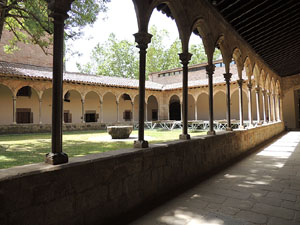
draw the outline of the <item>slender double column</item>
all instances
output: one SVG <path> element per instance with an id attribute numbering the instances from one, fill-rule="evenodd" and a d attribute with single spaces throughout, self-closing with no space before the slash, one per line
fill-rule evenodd
<path id="1" fill-rule="evenodd" d="M 239 111 L 240 123 L 239 127 L 240 129 L 244 129 L 245 128 L 244 124 L 243 111 L 243 82 L 244 80 L 242 79 L 241 79 L 237 80 L 237 81 L 239 88 Z"/>
<path id="2" fill-rule="evenodd" d="M 272 121 L 271 116 L 271 96 L 270 92 L 267 92 L 267 96 L 268 110 L 268 122 L 271 122 Z"/>
<path id="3" fill-rule="evenodd" d="M 179 54 L 180 59 L 181 63 L 183 66 L 183 81 L 182 79 L 183 84 L 182 95 L 183 95 L 182 106 L 182 121 L 183 125 L 182 129 L 182 133 L 179 138 L 185 140 L 190 139 L 190 135 L 188 133 L 188 64 L 191 58 L 192 54 L 188 52 L 184 52 Z"/>
<path id="4" fill-rule="evenodd" d="M 148 46 L 148 45 L 151 41 L 152 35 L 146 32 L 141 32 L 134 34 L 135 38 L 135 41 L 139 44 L 136 46 L 140 49 L 139 54 L 140 55 L 139 62 L 139 121 L 138 136 L 138 140 L 134 142 L 134 147 L 139 148 L 147 148 L 148 146 L 148 142 L 144 140 L 144 120 L 145 110 L 144 106 L 145 98 L 145 79 L 146 57 L 146 50 Z"/>
<path id="5" fill-rule="evenodd" d="M 82 119 L 81 117 L 82 121 L 80 122 L 85 123 L 85 103 L 84 99 L 81 99 L 82 107 L 82 117 L 81 115 Z"/>
<path id="6" fill-rule="evenodd" d="M 39 124 L 42 124 L 42 100 L 43 99 L 39 98 Z"/>
<path id="7" fill-rule="evenodd" d="M 51 1 L 48 5 L 51 12 L 50 16 L 54 18 L 53 57 L 53 77 L 52 82 L 53 86 L 52 101 L 52 151 L 46 155 L 45 162 L 54 165 L 68 162 L 68 155 L 62 152 L 62 130 L 63 108 L 63 63 L 64 35 L 64 22 L 68 17 L 67 12 L 70 8 L 72 0 L 64 4 L 58 1 Z"/>
<path id="8" fill-rule="evenodd" d="M 256 97 L 256 101 L 257 117 L 257 124 L 259 125 L 261 124 L 260 111 L 260 88 L 258 85 L 255 89 Z"/>
<path id="9" fill-rule="evenodd" d="M 149 104 L 145 103 L 145 121 L 148 121 L 148 105 Z"/>
<path id="10" fill-rule="evenodd" d="M 100 123 L 103 123 L 103 115 L 104 117 L 103 110 L 103 102 L 104 101 L 100 100 Z"/>
<path id="11" fill-rule="evenodd" d="M 252 108 L 252 84 L 251 82 L 247 84 L 248 90 L 248 115 L 249 123 L 249 127 L 253 127 L 253 123 Z"/>
<path id="12" fill-rule="evenodd" d="M 277 106 L 278 110 L 277 109 L 278 112 L 277 117 L 279 122 L 280 120 L 281 122 L 281 107 L 280 100 L 280 96 L 278 93 L 277 97 L 278 101 L 278 108 Z"/>
<path id="13" fill-rule="evenodd" d="M 134 103 L 135 102 L 131 101 L 132 109 L 132 123 L 134 123 Z"/>
<path id="14" fill-rule="evenodd" d="M 117 111 L 117 116 L 116 121 L 118 124 L 119 120 L 119 101 L 116 101 Z"/>
<path id="15" fill-rule="evenodd" d="M 263 122 L 265 125 L 267 123 L 266 112 L 266 103 L 265 99 L 266 91 L 264 90 L 262 90 L 262 98 L 263 112 L 264 121 Z"/>
<path id="16" fill-rule="evenodd" d="M 15 95 L 13 97 L 13 124 L 16 124 L 16 101 L 17 99 Z"/>
<path id="17" fill-rule="evenodd" d="M 273 96 L 273 121 L 276 122 L 277 121 L 276 114 L 276 96 L 274 92 L 272 96 Z"/>
<path id="18" fill-rule="evenodd" d="M 208 76 L 209 94 L 209 131 L 206 133 L 209 135 L 215 135 L 215 133 L 213 125 L 214 119 L 213 114 L 213 76 L 215 68 L 215 66 L 214 64 L 210 64 L 206 66 L 206 71 Z"/>
<path id="19" fill-rule="evenodd" d="M 231 122 L 231 118 L 230 101 L 231 101 L 230 98 L 230 82 L 232 75 L 231 73 L 225 73 L 224 75 L 223 73 L 226 83 L 226 98 L 227 110 L 226 114 L 227 120 L 227 125 L 226 130 L 228 131 L 232 131 Z"/>

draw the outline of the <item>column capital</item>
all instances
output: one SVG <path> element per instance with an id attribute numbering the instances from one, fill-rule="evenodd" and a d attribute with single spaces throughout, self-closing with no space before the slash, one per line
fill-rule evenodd
<path id="1" fill-rule="evenodd" d="M 240 88 L 241 87 L 242 87 L 244 79 L 243 81 L 243 79 L 239 79 L 238 81 L 237 79 L 237 82 Z"/>
<path id="2" fill-rule="evenodd" d="M 252 86 L 253 87 L 252 83 L 248 83 L 247 86 L 249 90 L 252 90 Z"/>
<path id="3" fill-rule="evenodd" d="M 49 17 L 51 17 L 55 19 L 55 22 L 60 22 L 62 23 L 69 17 L 67 13 L 71 8 L 71 5 L 74 0 L 46 0 L 46 1 L 48 5 L 48 9 L 50 10 L 50 14 Z"/>
<path id="4" fill-rule="evenodd" d="M 146 50 L 148 46 L 148 45 L 151 41 L 152 35 L 146 32 L 139 32 L 134 34 L 135 39 L 135 43 L 136 42 L 139 44 L 136 46 L 142 50 Z"/>
<path id="5" fill-rule="evenodd" d="M 205 67 L 206 69 L 206 71 L 208 76 L 212 76 L 214 73 L 215 69 L 215 65 L 213 64 L 209 64 Z"/>
<path id="6" fill-rule="evenodd" d="M 267 92 L 265 89 L 262 89 L 262 93 L 265 95 Z"/>
<path id="7" fill-rule="evenodd" d="M 224 73 L 223 75 L 226 82 L 230 82 L 232 75 L 232 73 Z"/>
<path id="8" fill-rule="evenodd" d="M 85 100 L 83 99 L 81 99 L 82 104 L 86 103 L 85 102 Z"/>
<path id="9" fill-rule="evenodd" d="M 262 89 L 258 86 L 256 87 L 255 88 L 256 93 L 260 93 L 258 92 Z"/>
<path id="10" fill-rule="evenodd" d="M 182 65 L 184 65 L 184 66 L 188 64 L 192 56 L 192 54 L 188 52 L 184 52 L 179 54 L 178 54 Z"/>

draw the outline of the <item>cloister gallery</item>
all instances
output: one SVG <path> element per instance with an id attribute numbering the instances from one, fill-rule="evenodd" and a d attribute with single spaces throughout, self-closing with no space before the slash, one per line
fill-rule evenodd
<path id="1" fill-rule="evenodd" d="M 50 16 L 54 24 L 53 56 L 43 56 L 36 46 L 20 45 L 23 50 L 11 55 L 1 54 L 0 71 L 1 131 L 29 130 L 34 126 L 38 131 L 48 126 L 51 131 L 51 148 L 45 158 L 45 163 L 36 164 L 0 170 L 0 224 L 109 224 L 124 224 L 120 218 L 187 185 L 199 181 L 209 173 L 230 163 L 284 132 L 285 128 L 299 129 L 300 51 L 299 36 L 300 6 L 299 1 L 250 1 L 245 4 L 238 0 L 231 1 L 215 0 L 133 0 L 138 23 L 137 33 L 133 35 L 139 49 L 139 80 L 63 72 L 64 23 L 74 0 L 48 0 Z M 138 137 L 132 148 L 71 158 L 62 151 L 62 130 L 73 126 L 82 129 L 93 126 L 96 130 L 104 124 L 115 124 L 120 123 L 136 123 L 138 130 Z M 179 57 L 182 68 L 150 74 L 147 82 L 145 75 L 147 48 L 152 36 L 148 31 L 148 23 L 155 8 L 176 22 L 182 47 Z M 149 145 L 144 135 L 145 122 L 155 120 L 181 120 L 182 132 L 178 141 Z M 190 66 L 189 40 L 192 33 L 202 38 L 208 63 Z M 188 131 L 189 121 L 208 120 L 208 134 L 191 138 Z M 226 131 L 216 133 L 214 125 L 215 120 L 225 120 Z M 213 62 L 214 48 L 220 48 L 222 60 Z M 262 184 L 269 171 L 264 169 L 262 179 L 250 184 Z M 285 165 L 272 159 L 274 169 Z M 240 129 L 231 130 L 231 125 L 236 121 Z M 256 165 L 263 164 L 263 160 L 257 160 Z M 2 38 L 1 48 L 6 39 Z M 244 191 L 237 196 L 245 196 Z"/>

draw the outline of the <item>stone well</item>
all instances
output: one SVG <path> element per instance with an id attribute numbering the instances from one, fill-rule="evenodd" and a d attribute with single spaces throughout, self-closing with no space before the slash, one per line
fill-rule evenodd
<path id="1" fill-rule="evenodd" d="M 130 135 L 133 129 L 133 127 L 131 126 L 109 126 L 107 127 L 107 131 L 112 137 L 112 139 L 122 139 L 129 138 Z"/>

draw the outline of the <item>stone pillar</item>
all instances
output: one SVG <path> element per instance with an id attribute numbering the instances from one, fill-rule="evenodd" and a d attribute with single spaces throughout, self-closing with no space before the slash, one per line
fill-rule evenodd
<path id="1" fill-rule="evenodd" d="M 16 100 L 17 100 L 16 96 L 13 96 L 13 124 L 16 124 Z"/>
<path id="2" fill-rule="evenodd" d="M 264 89 L 262 92 L 262 100 L 263 110 L 264 122 L 262 123 L 266 124 L 267 123 L 266 114 L 266 106 L 265 102 L 266 104 L 265 100 L 265 96 L 266 92 Z"/>
<path id="3" fill-rule="evenodd" d="M 169 101 L 168 108 L 168 120 L 170 120 L 170 103 Z"/>
<path id="4" fill-rule="evenodd" d="M 197 100 L 195 102 L 195 119 L 197 122 L 198 118 L 198 113 Z"/>
<path id="5" fill-rule="evenodd" d="M 278 110 L 277 109 L 278 112 L 277 117 L 278 121 L 281 121 L 281 110 L 280 106 L 281 108 L 280 101 L 280 96 L 279 93 L 277 97 L 279 98 L 277 98 L 278 102 L 278 108 L 277 106 Z"/>
<path id="6" fill-rule="evenodd" d="M 85 109 L 84 105 L 85 103 L 83 99 L 81 99 L 82 107 L 82 121 L 80 122 L 85 123 Z"/>
<path id="7" fill-rule="evenodd" d="M 104 101 L 100 100 L 100 122 L 103 123 L 103 115 L 104 117 L 103 112 L 103 102 Z"/>
<path id="8" fill-rule="evenodd" d="M 239 109 L 240 123 L 239 127 L 240 129 L 244 129 L 245 128 L 244 124 L 243 111 L 243 82 L 244 80 L 242 79 L 241 79 L 237 80 L 237 81 L 239 88 Z"/>
<path id="9" fill-rule="evenodd" d="M 138 140 L 134 142 L 134 147 L 137 148 L 147 148 L 148 146 L 148 142 L 144 140 L 144 118 L 145 112 L 144 108 L 145 96 L 145 78 L 146 58 L 146 50 L 148 46 L 148 45 L 151 41 L 152 35 L 148 33 L 144 32 L 140 32 L 135 34 L 134 33 L 135 39 L 135 41 L 139 44 L 136 46 L 140 49 L 139 54 L 140 55 L 139 62 L 139 121 L 138 136 Z"/>
<path id="10" fill-rule="evenodd" d="M 215 68 L 215 66 L 214 64 L 210 64 L 206 66 L 206 71 L 208 76 L 209 94 L 209 131 L 206 133 L 209 135 L 215 135 L 215 133 L 213 125 L 214 120 L 213 115 L 213 76 Z"/>
<path id="11" fill-rule="evenodd" d="M 277 95 L 273 94 L 273 121 L 276 122 L 277 121 L 276 114 L 276 96 Z"/>
<path id="12" fill-rule="evenodd" d="M 68 162 L 68 155 L 62 152 L 62 132 L 63 110 L 63 71 L 64 31 L 64 22 L 68 17 L 67 13 L 71 6 L 72 1 L 66 1 L 62 2 L 57 0 L 53 0 L 48 2 L 48 7 L 51 12 L 50 16 L 53 17 L 54 26 L 53 45 L 53 77 L 52 81 L 53 85 L 52 90 L 53 90 L 52 97 L 52 151 L 46 155 L 45 163 L 54 164 L 60 164 Z"/>
<path id="13" fill-rule="evenodd" d="M 252 127 L 253 125 L 252 109 L 252 83 L 248 83 L 247 85 L 248 89 L 248 111 L 249 123 L 249 127 Z"/>
<path id="14" fill-rule="evenodd" d="M 117 109 L 117 119 L 116 121 L 118 124 L 119 120 L 119 103 L 120 102 L 116 101 Z"/>
<path id="15" fill-rule="evenodd" d="M 261 122 L 260 113 L 260 100 L 259 98 L 260 94 L 259 96 L 260 92 L 260 87 L 257 86 L 255 89 L 256 97 L 256 101 L 257 117 L 257 124 L 259 125 L 261 124 L 260 120 Z"/>
<path id="16" fill-rule="evenodd" d="M 183 97 L 182 104 L 182 121 L 183 125 L 182 129 L 182 133 L 179 138 L 183 140 L 187 140 L 190 139 L 190 135 L 188 133 L 188 64 L 191 58 L 192 54 L 191 54 L 188 52 L 183 52 L 185 53 L 180 53 L 179 56 L 182 66 L 183 70 L 183 77 L 182 75 L 183 81 L 182 79 L 183 84 L 182 93 Z"/>
<path id="17" fill-rule="evenodd" d="M 270 97 L 271 99 L 271 95 L 268 91 L 267 93 L 267 97 L 268 109 L 268 117 L 269 117 L 268 121 L 271 122 L 272 121 L 271 116 L 271 101 Z"/>
<path id="18" fill-rule="evenodd" d="M 146 102 L 145 104 L 145 120 L 147 123 L 148 119 L 148 107 L 147 109 L 148 104 Z"/>
<path id="19" fill-rule="evenodd" d="M 231 118 L 230 101 L 231 101 L 230 98 L 230 80 L 232 76 L 232 74 L 230 73 L 225 73 L 223 74 L 226 82 L 226 98 L 227 110 L 226 115 L 227 121 L 227 125 L 226 130 L 228 131 L 232 131 L 231 122 Z"/>
<path id="20" fill-rule="evenodd" d="M 39 124 L 42 124 L 42 99 L 39 99 Z"/>
<path id="21" fill-rule="evenodd" d="M 134 124 L 134 102 L 133 101 L 131 102 L 132 106 L 132 121 Z"/>

